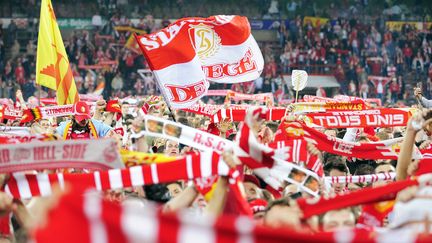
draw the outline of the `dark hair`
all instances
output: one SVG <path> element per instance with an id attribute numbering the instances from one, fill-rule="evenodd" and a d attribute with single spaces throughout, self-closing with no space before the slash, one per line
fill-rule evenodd
<path id="1" fill-rule="evenodd" d="M 323 159 L 324 159 L 324 163 L 325 165 L 331 163 L 346 163 L 346 158 L 341 156 L 328 153 L 326 153 Z"/>
<path id="2" fill-rule="evenodd" d="M 143 186 L 143 188 L 145 193 L 146 199 L 159 203 L 164 203 L 168 202 L 171 198 L 171 196 L 168 188 L 167 185 L 163 184 L 156 184 L 152 185 L 147 185 Z"/>
<path id="3" fill-rule="evenodd" d="M 233 133 L 229 135 L 227 139 L 231 141 L 234 141 L 237 134 L 235 133 Z"/>
<path id="4" fill-rule="evenodd" d="M 187 118 L 183 117 L 179 117 L 177 120 L 177 122 L 184 125 L 189 126 L 189 123 Z"/>
<path id="5" fill-rule="evenodd" d="M 403 133 L 398 131 L 399 132 L 394 132 L 393 137 L 396 138 L 403 137 Z"/>
<path id="6" fill-rule="evenodd" d="M 175 184 L 179 185 L 183 190 L 183 183 L 180 181 L 173 181 L 175 182 L 171 182 L 166 184 L 167 186 L 171 184 Z"/>
<path id="7" fill-rule="evenodd" d="M 374 169 L 376 169 L 372 166 L 368 164 L 359 164 L 361 165 L 357 166 L 356 171 L 355 169 L 354 175 L 363 175 L 374 174 Z"/>
<path id="8" fill-rule="evenodd" d="M 390 165 L 394 167 L 396 167 L 390 162 L 386 162 L 388 161 L 381 163 L 378 164 L 378 162 L 374 168 L 374 172 L 375 174 L 375 170 L 380 166 L 385 165 Z"/>
<path id="9" fill-rule="evenodd" d="M 160 153 L 164 153 L 165 149 L 165 145 L 160 145 L 162 146 L 157 147 L 156 151 L 153 152 Z"/>
<path id="10" fill-rule="evenodd" d="M 277 133 L 275 132 L 277 131 L 279 124 L 275 122 L 270 121 L 272 122 L 267 122 L 266 125 L 269 129 L 270 128 L 273 133 Z"/>
<path id="11" fill-rule="evenodd" d="M 328 163 L 324 166 L 324 170 L 327 175 L 329 174 L 331 170 L 336 169 L 334 170 L 338 170 L 347 174 L 349 173 L 349 170 L 345 162 L 340 160 L 338 161 L 333 161 Z"/>

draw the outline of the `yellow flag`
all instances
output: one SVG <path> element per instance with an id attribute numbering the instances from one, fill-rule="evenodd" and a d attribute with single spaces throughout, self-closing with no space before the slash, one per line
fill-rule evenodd
<path id="1" fill-rule="evenodd" d="M 52 5 L 50 0 L 42 0 L 40 16 L 40 20 L 37 51 L 36 70 L 36 83 L 57 91 L 57 103 L 60 105 L 76 103 L 79 99 L 78 93 L 65 49 L 59 28 L 56 19 Z"/>
<path id="2" fill-rule="evenodd" d="M 140 152 L 125 150 L 121 150 L 120 154 L 121 154 L 122 159 L 126 167 L 130 167 L 142 164 L 153 163 L 163 163 L 175 161 L 180 158 L 168 156 L 161 154 L 152 154 Z"/>

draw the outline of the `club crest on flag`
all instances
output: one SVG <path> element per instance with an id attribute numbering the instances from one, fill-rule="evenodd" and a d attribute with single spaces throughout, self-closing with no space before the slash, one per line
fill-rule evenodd
<path id="1" fill-rule="evenodd" d="M 212 26 L 209 26 L 201 23 L 197 25 L 191 25 L 189 29 L 189 34 L 191 42 L 195 49 L 197 54 L 200 59 L 205 59 L 210 57 L 216 54 L 219 49 L 221 45 L 221 39 L 218 35 L 214 30 Z"/>

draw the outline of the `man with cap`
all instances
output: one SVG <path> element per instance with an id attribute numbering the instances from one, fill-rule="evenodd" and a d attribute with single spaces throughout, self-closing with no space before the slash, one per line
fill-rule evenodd
<path id="1" fill-rule="evenodd" d="M 113 131 L 111 127 L 95 119 L 92 119 L 90 115 L 90 109 L 86 102 L 80 101 L 74 104 L 74 115 L 70 121 L 60 123 L 56 130 L 56 132 L 66 140 L 71 139 L 81 139 L 98 138 L 112 135 Z"/>

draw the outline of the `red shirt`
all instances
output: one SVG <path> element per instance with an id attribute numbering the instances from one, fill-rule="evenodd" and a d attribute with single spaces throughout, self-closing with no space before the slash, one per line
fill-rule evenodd
<path id="1" fill-rule="evenodd" d="M 412 49 L 410 47 L 407 47 L 403 48 L 403 53 L 405 57 L 411 57 L 413 54 Z"/>
<path id="2" fill-rule="evenodd" d="M 400 91 L 400 87 L 398 83 L 393 82 L 389 85 L 391 86 L 389 87 L 391 92 L 394 93 L 399 93 Z"/>
<path id="3" fill-rule="evenodd" d="M 17 81 L 21 84 L 23 84 L 24 80 L 24 74 L 25 72 L 23 67 L 22 66 L 18 66 L 15 70 L 15 76 Z"/>
<path id="4" fill-rule="evenodd" d="M 134 59 L 133 55 L 128 55 L 126 58 L 125 62 L 128 67 L 132 67 L 134 64 Z"/>
<path id="5" fill-rule="evenodd" d="M 380 75 L 381 70 L 381 66 L 379 62 L 373 62 L 371 65 L 372 74 L 378 76 Z"/>

